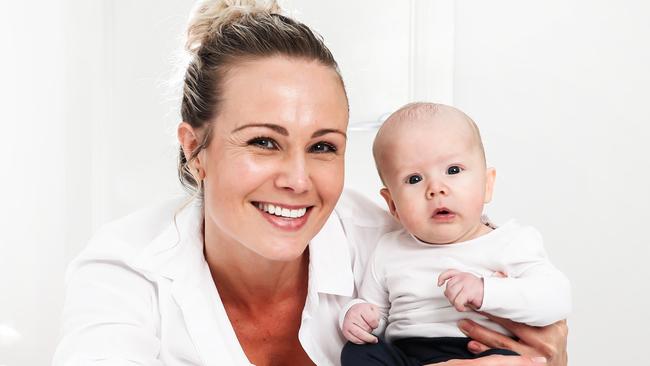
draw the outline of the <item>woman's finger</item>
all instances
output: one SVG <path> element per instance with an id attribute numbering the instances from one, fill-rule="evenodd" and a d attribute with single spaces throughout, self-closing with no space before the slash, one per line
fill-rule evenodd
<path id="1" fill-rule="evenodd" d="M 545 355 L 553 357 L 558 354 L 565 352 L 566 346 L 566 341 L 568 334 L 568 328 L 566 324 L 566 320 L 561 320 L 553 324 L 543 327 L 532 327 L 525 324 L 514 322 L 508 319 L 501 318 L 485 313 L 481 313 L 491 320 L 507 329 L 526 344 L 537 350 L 542 351 Z"/>
<path id="2" fill-rule="evenodd" d="M 480 314 L 485 316 L 489 319 L 498 324 L 511 331 L 517 338 L 522 338 L 518 335 L 524 327 L 529 328 L 524 324 L 515 322 L 509 319 L 502 318 L 483 312 L 477 312 Z"/>
<path id="3" fill-rule="evenodd" d="M 508 349 L 523 355 L 538 355 L 532 348 L 518 342 L 502 334 L 487 328 L 481 326 L 470 320 L 465 319 L 458 322 L 458 325 L 461 331 L 470 338 L 479 342 L 490 348 Z"/>
<path id="4" fill-rule="evenodd" d="M 479 342 L 473 340 L 468 343 L 468 350 L 474 354 L 478 354 L 486 351 L 490 349 L 491 348 Z"/>
<path id="5" fill-rule="evenodd" d="M 471 360 L 452 360 L 440 363 L 425 365 L 428 366 L 541 366 L 545 364 L 544 360 L 539 358 L 535 358 L 511 356 L 493 355 Z"/>
<path id="6" fill-rule="evenodd" d="M 461 320 L 459 323 L 459 328 L 470 337 L 488 347 L 509 349 L 522 355 L 531 357 L 544 356 L 547 360 L 548 366 L 566 366 L 568 361 L 566 346 L 568 330 L 565 320 L 543 327 L 535 327 L 513 322 L 509 320 L 499 318 L 487 315 L 494 321 L 503 326 L 517 336 L 518 342 L 485 328 L 469 320 Z"/>

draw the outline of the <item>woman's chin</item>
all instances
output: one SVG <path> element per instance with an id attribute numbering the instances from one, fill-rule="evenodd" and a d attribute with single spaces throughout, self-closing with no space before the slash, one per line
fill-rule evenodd
<path id="1" fill-rule="evenodd" d="M 258 251 L 258 254 L 267 259 L 272 261 L 285 262 L 289 262 L 294 261 L 301 257 L 304 254 L 308 244 L 294 244 L 283 242 L 284 243 L 279 243 L 277 247 L 272 246 L 262 251 Z"/>

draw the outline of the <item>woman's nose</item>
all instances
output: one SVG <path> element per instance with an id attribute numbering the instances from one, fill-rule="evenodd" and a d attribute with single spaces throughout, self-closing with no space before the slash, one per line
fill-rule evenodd
<path id="1" fill-rule="evenodd" d="M 275 183 L 277 187 L 285 190 L 289 190 L 295 193 L 303 193 L 311 189 L 311 179 L 305 157 L 300 154 L 296 154 L 293 156 L 289 156 L 283 160 L 281 164 L 278 168 L 280 170 Z"/>

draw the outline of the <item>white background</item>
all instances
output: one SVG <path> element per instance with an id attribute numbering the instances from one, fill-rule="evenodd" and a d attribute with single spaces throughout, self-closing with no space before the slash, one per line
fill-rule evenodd
<path id="1" fill-rule="evenodd" d="M 541 229 L 552 259 L 573 281 L 574 311 L 570 318 L 570 363 L 574 365 L 644 365 L 650 304 L 650 243 L 647 236 L 650 177 L 650 3 L 643 1 L 554 1 L 386 0 L 327 1 L 285 0 L 285 7 L 323 35 L 341 65 L 351 100 L 351 123 L 369 122 L 411 100 L 424 99 L 453 103 L 474 118 L 482 130 L 489 161 L 498 171 L 496 195 L 487 210 L 498 223 L 514 216 Z M 15 1 L 0 3 L 0 90 L 2 175 L 0 182 L 0 365 L 48 365 L 57 339 L 65 266 L 100 224 L 182 191 L 176 181 L 174 128 L 178 121 L 178 104 L 173 86 L 174 64 L 191 1 L 62 0 Z M 350 131 L 346 185 L 361 190 L 379 203 L 378 184 L 368 148 L 375 131 Z"/>

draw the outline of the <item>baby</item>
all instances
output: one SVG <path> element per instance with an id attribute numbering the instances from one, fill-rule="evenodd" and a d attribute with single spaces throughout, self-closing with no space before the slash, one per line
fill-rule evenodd
<path id="1" fill-rule="evenodd" d="M 393 216 L 403 225 L 404 229 L 384 235 L 369 262 L 359 293 L 360 298 L 351 302 L 344 310 L 341 318 L 343 335 L 349 340 L 342 353 L 342 365 L 417 365 L 496 354 L 517 355 L 512 351 L 494 349 L 476 356 L 466 350 L 469 341 L 457 327 L 458 320 L 468 318 L 511 337 L 508 331 L 475 310 L 535 326 L 545 326 L 567 317 L 571 306 L 569 281 L 549 261 L 543 247 L 541 236 L 535 229 L 512 220 L 497 228 L 482 215 L 484 204 L 491 200 L 495 178 L 495 170 L 487 167 L 482 143 L 478 128 L 468 116 L 453 107 L 429 103 L 413 103 L 403 107 L 391 115 L 378 132 L 373 147 L 373 152 L 379 174 L 385 187 L 380 191 Z M 375 337 L 384 334 L 386 342 Z"/>

